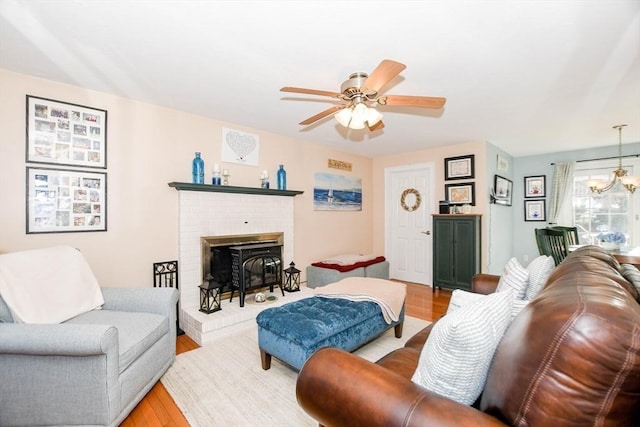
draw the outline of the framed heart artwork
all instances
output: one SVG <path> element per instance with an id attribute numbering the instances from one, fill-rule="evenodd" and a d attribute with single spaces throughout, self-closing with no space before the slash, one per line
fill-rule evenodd
<path id="1" fill-rule="evenodd" d="M 252 166 L 258 166 L 259 154 L 259 136 L 252 134 L 231 129 L 222 128 L 222 153 L 221 157 L 223 162 L 227 162 Z"/>

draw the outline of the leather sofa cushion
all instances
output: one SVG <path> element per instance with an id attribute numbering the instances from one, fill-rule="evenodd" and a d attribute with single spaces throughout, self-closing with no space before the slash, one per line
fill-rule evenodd
<path id="1" fill-rule="evenodd" d="M 118 331 L 119 357 L 119 374 L 124 371 L 164 335 L 168 333 L 169 329 L 168 319 L 163 316 L 151 313 L 102 310 L 93 310 L 68 320 L 65 324 L 98 324 L 114 326 Z"/>

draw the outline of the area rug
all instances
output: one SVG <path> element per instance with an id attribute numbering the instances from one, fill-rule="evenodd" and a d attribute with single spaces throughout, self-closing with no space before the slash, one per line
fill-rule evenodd
<path id="1" fill-rule="evenodd" d="M 221 426 L 267 426 L 316 427 L 317 423 L 298 406 L 295 394 L 296 371 L 273 357 L 270 370 L 262 370 L 257 340 L 257 324 L 229 337 L 221 338 L 197 349 L 178 355 L 174 363 L 161 380 L 192 427 Z M 402 339 L 395 338 L 392 328 L 375 340 L 354 352 L 367 360 L 375 361 L 394 349 L 402 347 L 407 340 L 430 322 L 405 316 Z"/>

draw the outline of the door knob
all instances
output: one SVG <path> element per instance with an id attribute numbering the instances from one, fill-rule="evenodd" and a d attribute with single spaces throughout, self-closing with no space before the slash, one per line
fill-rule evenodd
<path id="1" fill-rule="evenodd" d="M 430 235 L 431 234 L 429 230 L 425 231 L 422 231 L 421 233 L 426 235 Z"/>

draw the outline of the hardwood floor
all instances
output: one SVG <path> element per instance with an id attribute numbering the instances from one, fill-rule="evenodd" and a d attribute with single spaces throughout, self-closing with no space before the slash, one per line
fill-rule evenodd
<path id="1" fill-rule="evenodd" d="M 120 426 L 125 427 L 146 427 L 167 426 L 171 427 L 190 426 L 160 381 L 158 382 L 125 420 Z M 407 282 L 407 296 L 405 304 L 406 315 L 430 321 L 437 319 L 446 312 L 451 296 L 451 291 L 439 289 L 432 293 L 432 287 Z M 178 354 L 197 348 L 198 344 L 186 335 L 177 336 L 176 350 Z"/>

